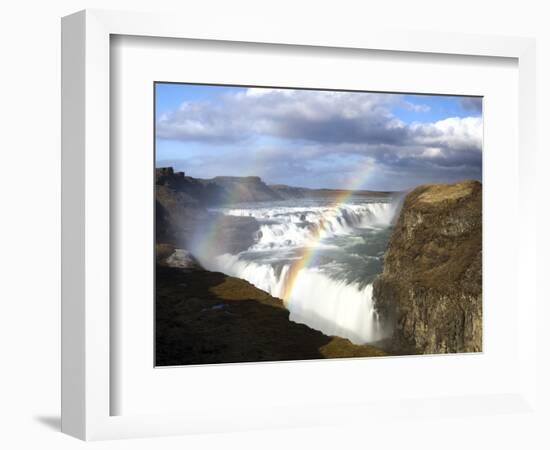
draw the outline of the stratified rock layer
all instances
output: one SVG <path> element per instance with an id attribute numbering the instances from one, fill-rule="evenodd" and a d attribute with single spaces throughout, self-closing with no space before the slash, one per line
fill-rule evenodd
<path id="1" fill-rule="evenodd" d="M 394 329 L 392 344 L 395 348 L 408 348 L 419 353 L 476 352 L 482 351 L 482 185 L 476 181 L 468 181 L 449 185 L 441 184 L 420 186 L 407 195 L 386 252 L 383 273 L 374 281 L 373 294 L 380 315 L 392 322 Z"/>

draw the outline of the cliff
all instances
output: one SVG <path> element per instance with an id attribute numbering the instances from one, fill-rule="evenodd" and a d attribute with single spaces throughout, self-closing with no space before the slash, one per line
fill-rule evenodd
<path id="1" fill-rule="evenodd" d="M 283 199 L 280 195 L 264 183 L 260 177 L 254 176 L 245 177 L 217 176 L 208 181 L 220 187 L 225 190 L 225 199 L 226 203 L 253 202 L 257 202 L 279 200 Z"/>
<path id="2" fill-rule="evenodd" d="M 311 189 L 289 186 L 287 185 L 277 184 L 268 186 L 279 196 L 283 199 L 295 199 L 311 197 L 313 190 Z"/>
<path id="3" fill-rule="evenodd" d="M 387 353 L 377 348 L 367 345 L 355 345 L 343 338 L 327 336 L 302 324 L 289 321 L 289 312 L 284 307 L 282 301 L 256 288 L 246 281 L 219 273 L 193 269 L 180 269 L 157 265 L 156 282 L 156 364 L 160 366 L 190 364 L 294 360 L 353 357 L 382 356 Z"/>
<path id="4" fill-rule="evenodd" d="M 373 295 L 379 313 L 395 327 L 391 345 L 395 348 L 407 348 L 419 353 L 476 352 L 482 351 L 482 185 L 476 181 L 467 181 L 462 183 L 419 186 L 406 196 L 401 212 L 393 231 L 385 256 L 383 273 L 376 278 L 373 287 Z"/>
<path id="5" fill-rule="evenodd" d="M 177 192 L 184 198 L 189 205 L 205 205 L 216 204 L 224 201 L 227 193 L 222 187 L 208 181 L 187 176 L 184 172 L 174 172 L 173 167 L 167 167 L 163 168 L 157 168 L 155 172 L 155 185 L 164 187 Z"/>
<path id="6" fill-rule="evenodd" d="M 175 173 L 171 167 L 156 170 L 155 203 L 155 225 L 157 249 L 157 260 L 162 260 L 165 256 L 166 251 L 161 248 L 162 245 L 183 249 L 192 249 L 197 234 L 210 227 L 214 223 L 218 224 L 216 234 L 211 237 L 212 241 L 211 249 L 218 253 L 237 253 L 252 245 L 255 233 L 259 228 L 259 224 L 254 218 L 228 216 L 207 210 L 205 206 L 217 202 L 227 194 L 219 185 L 205 183 L 187 176 L 183 173 Z"/>
<path id="7" fill-rule="evenodd" d="M 339 197 L 352 192 L 339 189 L 315 189 L 277 184 L 268 185 L 258 176 L 237 177 L 233 176 L 218 176 L 210 179 L 194 178 L 187 175 L 183 172 L 175 172 L 172 167 L 156 168 L 155 177 L 155 185 L 165 187 L 181 194 L 182 198 L 190 204 L 206 206 L 213 206 L 222 204 L 226 206 L 236 203 L 249 202 L 259 202 L 306 198 L 322 198 Z M 356 190 L 353 195 L 378 196 L 385 197 L 396 193 L 390 192 Z"/>
<path id="8" fill-rule="evenodd" d="M 283 198 L 276 191 L 272 189 L 263 182 L 260 177 L 254 176 L 242 177 L 224 176 L 220 176 L 209 179 L 205 179 L 195 178 L 188 176 L 183 172 L 175 172 L 172 167 L 166 167 L 162 168 L 157 168 L 155 174 L 155 185 L 162 186 L 180 193 L 190 202 L 195 201 L 195 203 L 204 206 L 211 206 L 221 204 L 225 205 L 242 202 L 255 202 L 279 200 Z"/>

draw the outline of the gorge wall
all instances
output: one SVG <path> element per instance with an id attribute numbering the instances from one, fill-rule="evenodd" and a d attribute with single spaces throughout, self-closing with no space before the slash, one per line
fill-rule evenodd
<path id="1" fill-rule="evenodd" d="M 234 253 L 244 250 L 253 244 L 255 232 L 259 229 L 259 224 L 254 218 L 225 216 L 220 213 L 208 211 L 207 206 L 219 203 L 227 195 L 227 191 L 221 186 L 216 183 L 205 182 L 188 176 L 181 172 L 174 172 L 172 168 L 162 168 L 156 169 L 155 190 L 155 214 L 156 254 L 158 262 L 164 260 L 177 248 L 191 250 L 197 233 L 211 226 L 213 222 L 219 224 L 219 232 L 215 235 L 216 242 L 214 248 L 220 253 Z"/>
<path id="2" fill-rule="evenodd" d="M 395 225 L 385 256 L 383 273 L 376 278 L 373 287 L 373 296 L 379 313 L 389 321 L 394 329 L 391 347 L 423 353 L 474 352 L 482 351 L 482 185 L 475 180 L 448 185 L 439 184 L 419 186 L 406 196 L 400 215 Z"/>

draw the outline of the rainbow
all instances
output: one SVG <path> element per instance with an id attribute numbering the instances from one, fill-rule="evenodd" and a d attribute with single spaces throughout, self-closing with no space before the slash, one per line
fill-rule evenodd
<path id="1" fill-rule="evenodd" d="M 313 261 L 319 248 L 318 244 L 322 237 L 327 223 L 336 216 L 339 207 L 349 199 L 366 181 L 370 173 L 371 164 L 367 158 L 364 163 L 358 166 L 354 175 L 350 178 L 346 188 L 342 190 L 340 194 L 336 196 L 329 206 L 330 213 L 315 227 L 310 241 L 307 245 L 303 247 L 299 254 L 299 258 L 292 263 L 286 273 L 281 296 L 284 303 L 287 308 L 289 304 L 299 273 Z"/>
<path id="2" fill-rule="evenodd" d="M 194 243 L 192 251 L 195 256 L 200 259 L 203 258 L 212 258 L 214 249 L 212 247 L 218 240 L 221 237 L 223 214 L 219 213 L 218 219 L 212 221 L 204 228 L 196 231 L 193 239 Z M 237 186 L 229 191 L 226 200 L 220 207 L 229 206 L 237 202 L 239 193 Z"/>
<path id="3" fill-rule="evenodd" d="M 370 165 L 368 162 L 364 165 L 359 165 L 355 173 L 356 175 L 350 178 L 347 187 L 339 192 L 328 205 L 328 213 L 315 227 L 308 243 L 300 250 L 296 259 L 289 267 L 286 272 L 282 285 L 281 293 L 279 295 L 282 299 L 286 307 L 288 307 L 299 273 L 311 263 L 317 254 L 319 248 L 318 243 L 324 236 L 323 232 L 327 229 L 327 225 L 338 213 L 339 207 L 349 199 L 365 182 L 370 171 Z M 212 221 L 206 228 L 199 230 L 199 234 L 195 236 L 195 245 L 194 252 L 197 257 L 210 258 L 214 255 L 212 245 L 216 243 L 221 236 L 223 215 L 217 219 Z M 238 189 L 236 188 L 231 190 L 225 204 L 227 206 L 234 204 L 238 199 Z"/>
<path id="4" fill-rule="evenodd" d="M 337 215 L 339 206 L 344 203 L 356 190 L 347 189 L 336 196 L 334 200 L 329 204 L 329 213 L 316 225 L 311 238 L 307 244 L 301 249 L 295 262 L 291 264 L 286 273 L 283 285 L 281 297 L 286 307 L 288 307 L 296 281 L 300 272 L 310 264 L 314 259 L 317 253 L 319 246 L 317 245 L 323 237 L 323 232 L 327 227 L 326 225 Z"/>

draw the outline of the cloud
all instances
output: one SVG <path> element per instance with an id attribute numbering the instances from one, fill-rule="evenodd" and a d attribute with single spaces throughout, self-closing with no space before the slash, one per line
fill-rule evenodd
<path id="1" fill-rule="evenodd" d="M 400 102 L 402 107 L 410 111 L 417 112 L 429 112 L 431 109 L 429 105 L 421 104 L 414 103 L 406 101 Z"/>
<path id="2" fill-rule="evenodd" d="M 404 138 L 406 133 L 405 125 L 389 113 L 388 106 L 398 100 L 393 96 L 382 94 L 323 91 L 269 89 L 253 89 L 240 92 L 235 92 L 219 97 L 218 101 L 185 102 L 176 110 L 162 115 L 157 121 L 157 137 L 185 141 L 226 143 L 243 142 L 257 135 L 267 135 L 280 138 L 295 139 L 318 142 L 361 142 L 386 143 L 395 142 Z"/>
<path id="3" fill-rule="evenodd" d="M 208 101 L 201 102 L 184 102 L 177 110 L 161 115 L 157 122 L 156 135 L 161 138 L 185 141 L 221 142 L 230 143 L 241 141 L 251 136 L 254 131 L 252 127 L 246 127 L 246 123 L 237 111 L 234 111 L 236 105 L 226 104 L 218 104 Z"/>
<path id="4" fill-rule="evenodd" d="M 160 116 L 157 123 L 157 138 L 178 142 L 192 143 L 202 149 L 200 156 L 185 157 L 185 167 L 179 168 L 203 177 L 221 175 L 258 175 L 273 183 L 282 183 L 315 187 L 341 187 L 361 174 L 373 174 L 371 178 L 379 184 L 370 188 L 405 188 L 406 184 L 481 177 L 482 118 L 478 116 L 468 117 L 451 117 L 433 122 L 405 123 L 391 113 L 393 106 L 405 107 L 419 113 L 427 112 L 430 107 L 409 103 L 405 96 L 369 93 L 252 88 L 233 92 L 204 100 L 184 102 L 180 107 Z M 461 108 L 481 108 L 481 98 L 468 97 L 460 100 Z M 266 137 L 274 143 L 265 144 Z"/>
<path id="5" fill-rule="evenodd" d="M 481 151 L 482 135 L 482 121 L 481 117 L 468 117 L 464 118 L 452 117 L 433 123 L 414 123 L 410 126 L 412 142 L 423 145 L 432 147 L 436 146 L 444 150 L 469 151 Z"/>
<path id="6" fill-rule="evenodd" d="M 482 98 L 480 97 L 462 97 L 459 102 L 461 107 L 466 111 L 471 112 L 478 113 L 478 114 L 482 112 Z"/>

